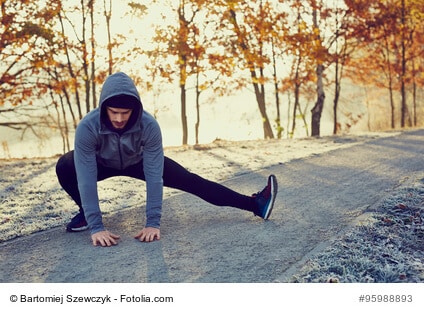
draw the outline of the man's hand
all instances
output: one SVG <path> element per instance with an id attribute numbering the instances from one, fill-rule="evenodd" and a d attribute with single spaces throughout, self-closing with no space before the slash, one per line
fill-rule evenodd
<path id="1" fill-rule="evenodd" d="M 117 245 L 118 243 L 118 239 L 120 239 L 120 236 L 112 233 L 106 230 L 104 230 L 91 235 L 92 241 L 94 246 L 96 246 L 99 244 L 104 247 L 108 246 Z"/>
<path id="2" fill-rule="evenodd" d="M 155 240 L 160 240 L 160 229 L 152 227 L 148 227 L 144 228 L 133 238 L 138 239 L 142 242 L 151 242 Z"/>

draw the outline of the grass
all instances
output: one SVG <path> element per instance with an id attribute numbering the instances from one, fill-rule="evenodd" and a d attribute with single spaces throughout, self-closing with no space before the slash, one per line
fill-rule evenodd
<path id="1" fill-rule="evenodd" d="M 424 213 L 424 181 L 422 180 L 411 186 L 401 188 L 384 200 L 372 214 L 372 218 L 367 224 L 359 225 L 351 229 L 340 238 L 334 240 L 328 248 L 307 261 L 298 273 L 291 278 L 290 282 L 313 283 L 333 282 L 350 283 L 399 283 L 406 282 L 413 283 L 424 282 L 424 225 L 423 221 Z"/>

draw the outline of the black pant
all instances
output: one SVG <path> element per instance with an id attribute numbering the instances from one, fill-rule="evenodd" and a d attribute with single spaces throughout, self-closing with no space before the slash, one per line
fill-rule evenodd
<path id="1" fill-rule="evenodd" d="M 254 207 L 254 201 L 252 197 L 246 196 L 238 193 L 220 184 L 210 181 L 190 172 L 172 159 L 165 157 L 164 162 L 163 182 L 165 187 L 173 188 L 193 194 L 212 204 L 219 206 L 230 206 L 249 211 L 252 211 Z M 83 212 L 74 162 L 74 153 L 71 151 L 61 157 L 58 161 L 56 167 L 56 171 L 59 182 L 62 187 L 71 197 L 79 207 L 81 212 Z M 98 175 L 97 180 L 99 181 L 116 176 L 126 176 L 138 179 L 145 180 L 142 164 L 138 163 L 122 170 L 119 170 L 98 165 Z"/>

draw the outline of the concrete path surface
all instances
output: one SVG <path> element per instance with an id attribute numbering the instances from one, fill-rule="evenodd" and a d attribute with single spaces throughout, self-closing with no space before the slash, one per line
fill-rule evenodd
<path id="1" fill-rule="evenodd" d="M 122 235 L 119 245 L 110 248 L 92 247 L 89 232 L 77 233 L 66 233 L 62 227 L 9 241 L 0 245 L 0 282 L 117 282 L 130 283 L 153 282 L 284 282 L 300 266 L 307 256 L 320 250 L 328 240 L 339 234 L 353 223 L 357 217 L 369 210 L 384 196 L 406 179 L 424 172 L 424 130 L 409 131 L 393 137 L 376 139 L 350 147 L 278 165 L 236 177 L 222 183 L 243 193 L 251 194 L 263 188 L 269 174 L 274 173 L 278 177 L 279 193 L 270 220 L 264 221 L 246 212 L 231 208 L 215 207 L 189 194 L 182 194 L 165 199 L 161 230 L 162 240 L 151 243 L 142 243 L 132 238 L 144 223 L 144 209 L 132 209 L 106 216 L 104 220 L 106 227 L 113 232 Z"/>

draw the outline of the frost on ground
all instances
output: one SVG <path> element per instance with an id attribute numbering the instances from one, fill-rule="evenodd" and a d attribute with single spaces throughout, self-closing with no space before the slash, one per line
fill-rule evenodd
<path id="1" fill-rule="evenodd" d="M 60 187 L 55 174 L 55 167 L 58 157 L 46 158 L 0 160 L 0 243 L 18 237 L 49 229 L 53 227 L 64 226 L 76 214 L 78 209 L 74 203 Z M 232 142 L 217 140 L 213 143 L 195 146 L 186 146 L 165 148 L 165 154 L 180 163 L 191 171 L 214 181 L 224 181 L 233 177 L 244 174 L 298 158 L 302 158 L 340 148 L 344 148 L 382 135 L 371 134 L 371 136 L 334 138 L 330 137 L 316 139 L 276 140 L 267 140 Z M 139 207 L 143 209 L 145 201 L 145 183 L 126 177 L 118 177 L 99 182 L 98 187 L 101 210 L 105 216 L 119 210 Z M 164 198 L 180 193 L 176 190 L 164 188 Z"/>
<path id="2" fill-rule="evenodd" d="M 302 269 L 291 278 L 290 282 L 313 282 L 320 283 L 327 282 L 384 283 L 407 282 L 424 282 L 424 177 L 414 183 L 396 190 L 393 194 L 379 204 L 368 223 L 354 227 L 341 238 L 333 241 L 329 247 L 306 262 Z"/>

